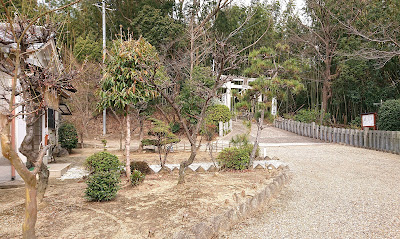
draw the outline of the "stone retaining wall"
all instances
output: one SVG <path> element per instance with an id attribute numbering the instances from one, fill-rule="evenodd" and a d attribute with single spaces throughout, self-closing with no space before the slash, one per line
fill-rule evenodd
<path id="1" fill-rule="evenodd" d="M 297 121 L 283 119 L 274 121 L 274 126 L 281 129 L 298 134 L 299 135 L 322 140 L 326 142 L 330 142 L 371 149 L 398 154 L 400 154 L 400 131 L 392 131 L 370 130 L 368 128 L 364 130 L 337 128 L 317 125 L 314 123 L 305 123 Z"/>
<path id="2" fill-rule="evenodd" d="M 216 238 L 220 232 L 228 230 L 233 226 L 250 215 L 255 211 L 261 208 L 269 202 L 273 197 L 278 195 L 284 185 L 290 182 L 289 170 L 288 166 L 281 166 L 277 169 L 273 168 L 267 170 L 272 173 L 273 181 L 264 187 L 261 191 L 250 197 L 244 199 L 244 201 L 236 200 L 234 207 L 230 208 L 220 215 L 216 215 L 207 221 L 198 223 L 186 230 L 181 231 L 174 236 L 175 239 L 186 239 L 190 238 L 203 239 L 207 239 Z M 236 198 L 241 197 L 234 194 L 233 197 Z"/>

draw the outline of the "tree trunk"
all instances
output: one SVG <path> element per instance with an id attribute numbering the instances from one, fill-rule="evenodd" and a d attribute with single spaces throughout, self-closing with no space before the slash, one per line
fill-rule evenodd
<path id="1" fill-rule="evenodd" d="M 37 191 L 38 189 L 37 196 L 38 202 L 40 203 L 42 202 L 48 185 L 49 175 L 49 171 L 46 165 L 42 162 L 40 167 L 39 174 L 39 179 L 37 185 Z"/>
<path id="2" fill-rule="evenodd" d="M 138 152 L 142 152 L 143 150 L 143 143 L 142 143 L 144 131 L 144 123 L 142 118 L 140 118 L 139 121 L 139 145 Z"/>
<path id="3" fill-rule="evenodd" d="M 32 177 L 29 182 L 25 181 L 26 185 L 25 186 L 26 195 L 25 208 L 25 217 L 24 222 L 22 227 L 23 231 L 23 238 L 25 239 L 29 239 L 36 238 L 35 231 L 35 226 L 37 219 L 37 199 L 36 178 Z"/>
<path id="4" fill-rule="evenodd" d="M 178 185 L 180 184 L 184 184 L 185 182 L 185 171 L 188 166 L 192 164 L 196 156 L 197 152 L 197 148 L 195 144 L 195 143 L 191 145 L 191 153 L 189 159 L 186 161 L 181 162 L 180 165 L 179 172 Z"/>
<path id="5" fill-rule="evenodd" d="M 34 125 L 38 118 L 32 114 L 28 114 L 30 115 L 26 115 L 26 134 L 22 143 L 19 149 L 22 154 L 27 158 L 27 165 L 29 168 L 33 166 L 38 159 L 38 152 L 34 148 Z M 38 196 L 38 202 L 41 203 L 43 199 L 48 185 L 49 171 L 42 161 L 38 175 L 39 173 L 39 179 L 37 184 Z M 31 107 L 28 106 L 27 109 L 31 111 Z"/>
<path id="6" fill-rule="evenodd" d="M 83 138 L 84 134 L 85 133 L 81 132 L 81 146 L 82 150 L 84 147 L 84 143 Z"/>
<path id="7" fill-rule="evenodd" d="M 262 111 L 261 109 L 261 115 L 257 124 L 257 133 L 254 144 L 252 151 L 250 156 L 249 163 L 248 167 L 251 169 L 251 167 L 255 158 L 256 153 L 259 143 L 259 141 L 262 129 L 263 129 L 264 112 L 264 108 Z"/>
<path id="8" fill-rule="evenodd" d="M 131 172 L 130 167 L 130 144 L 131 138 L 130 125 L 129 108 L 127 105 L 126 110 L 126 138 L 125 145 L 126 163 L 126 175 L 128 179 L 129 183 L 130 181 Z"/>

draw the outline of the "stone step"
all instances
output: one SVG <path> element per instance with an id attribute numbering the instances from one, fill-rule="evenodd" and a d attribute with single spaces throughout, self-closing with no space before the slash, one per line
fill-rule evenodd
<path id="1" fill-rule="evenodd" d="M 49 176 L 51 178 L 59 178 L 64 174 L 67 172 L 71 165 L 70 163 L 55 163 L 53 164 L 49 164 L 47 165 L 50 173 Z"/>

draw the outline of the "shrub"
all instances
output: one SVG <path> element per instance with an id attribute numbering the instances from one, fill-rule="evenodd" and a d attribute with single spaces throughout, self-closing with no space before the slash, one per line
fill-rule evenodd
<path id="1" fill-rule="evenodd" d="M 85 193 L 86 199 L 90 201 L 108 201 L 114 199 L 120 187 L 119 186 L 120 180 L 119 176 L 120 176 L 118 172 L 114 171 L 105 171 L 103 172 L 97 172 L 89 176 L 86 182 L 87 186 Z"/>
<path id="2" fill-rule="evenodd" d="M 120 168 L 122 165 L 117 156 L 105 151 L 104 151 L 92 155 L 87 158 L 85 163 L 88 170 L 89 170 L 95 173 L 100 172 L 109 172 L 113 171 L 120 172 Z"/>
<path id="3" fill-rule="evenodd" d="M 131 176 L 131 184 L 134 186 L 138 185 L 143 182 L 145 178 L 145 174 L 144 174 L 141 172 L 137 170 L 133 170 Z"/>
<path id="4" fill-rule="evenodd" d="M 211 124 L 218 126 L 220 121 L 223 122 L 228 122 L 231 118 L 231 113 L 228 107 L 224 105 L 213 105 L 208 108 L 206 113 L 207 115 L 206 120 L 205 118 L 206 123 Z"/>
<path id="5" fill-rule="evenodd" d="M 153 173 L 152 172 L 148 164 L 149 163 L 147 163 L 143 161 L 133 161 L 132 163 L 131 161 L 130 168 L 132 173 L 136 170 L 141 172 L 146 175 L 149 174 Z"/>
<path id="6" fill-rule="evenodd" d="M 223 168 L 233 169 L 238 170 L 242 170 L 247 168 L 249 162 L 251 150 L 249 154 L 248 148 L 243 147 L 239 148 L 235 147 L 229 147 L 231 148 L 226 148 L 218 154 L 217 160 L 220 167 Z"/>
<path id="7" fill-rule="evenodd" d="M 302 109 L 298 111 L 294 117 L 294 120 L 306 123 L 309 123 L 314 122 L 318 124 L 320 123 L 321 113 L 322 112 L 318 110 L 314 110 Z M 330 115 L 329 113 L 325 113 L 324 115 L 323 124 L 325 124 L 329 123 Z"/>
<path id="8" fill-rule="evenodd" d="M 383 103 L 379 110 L 378 115 L 378 120 L 377 125 L 380 130 L 393 131 L 399 131 L 400 129 L 400 99 L 396 99 L 398 100 L 388 100 Z"/>
<path id="9" fill-rule="evenodd" d="M 61 146 L 69 151 L 72 149 L 77 147 L 78 139 L 78 135 L 76 129 L 74 125 L 69 123 L 65 123 L 61 125 L 58 130 L 59 137 L 59 141 L 61 145 Z"/>
<path id="10" fill-rule="evenodd" d="M 171 122 L 170 125 L 171 132 L 175 134 L 176 133 L 180 131 L 181 127 L 180 123 L 178 122 Z"/>

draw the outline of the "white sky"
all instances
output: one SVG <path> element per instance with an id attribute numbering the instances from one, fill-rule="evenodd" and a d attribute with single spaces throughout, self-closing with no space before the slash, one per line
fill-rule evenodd
<path id="1" fill-rule="evenodd" d="M 305 3 L 304 0 L 295 0 L 296 7 L 296 11 L 297 11 L 301 10 L 304 6 Z M 252 0 L 234 0 L 234 2 L 239 4 L 250 5 L 250 4 Z M 279 0 L 280 4 L 281 4 L 282 10 L 284 10 L 288 1 L 289 0 Z M 268 0 L 268 2 L 274 1 L 272 0 Z"/>

